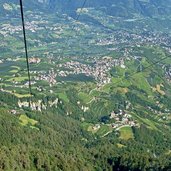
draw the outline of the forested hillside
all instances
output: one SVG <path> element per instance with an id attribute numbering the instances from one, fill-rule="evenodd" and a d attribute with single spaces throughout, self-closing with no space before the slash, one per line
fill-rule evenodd
<path id="1" fill-rule="evenodd" d="M 11 115 L 6 109 L 2 108 L 0 110 L 0 127 L 1 133 L 0 146 L 1 144 L 0 153 L 0 170 L 25 170 L 29 171 L 38 170 L 86 170 L 118 170 L 116 169 L 124 170 L 153 170 L 157 171 L 165 170 L 169 170 L 171 165 L 171 156 L 169 151 L 166 150 L 170 147 L 171 141 L 168 131 L 164 136 L 159 132 L 150 130 L 143 125 L 139 128 L 133 128 L 134 136 L 134 140 L 124 141 L 116 137 L 119 135 L 112 134 L 108 137 L 101 139 L 95 140 L 79 127 L 79 123 L 69 118 L 66 118 L 57 113 L 52 114 L 51 112 L 43 113 L 38 113 L 30 112 L 26 113 L 27 116 L 37 121 L 36 128 L 31 128 L 29 123 L 27 126 L 22 126 L 18 120 L 18 116 Z M 161 155 L 162 151 L 166 151 L 165 153 Z"/>
<path id="2" fill-rule="evenodd" d="M 0 0 L 0 171 L 105 171 L 167 171 L 171 170 L 171 37 L 171 0 L 64 0 L 23 0 L 24 8 L 25 25 L 29 59 L 28 59 L 31 81 L 29 82 L 27 64 L 25 56 L 19 0 Z M 29 83 L 31 84 L 31 94 L 29 90 Z"/>

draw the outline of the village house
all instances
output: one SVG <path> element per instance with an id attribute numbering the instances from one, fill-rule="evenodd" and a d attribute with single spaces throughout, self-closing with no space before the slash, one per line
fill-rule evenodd
<path id="1" fill-rule="evenodd" d="M 32 64 L 37 64 L 41 62 L 41 59 L 39 58 L 33 57 L 29 59 L 29 63 Z"/>

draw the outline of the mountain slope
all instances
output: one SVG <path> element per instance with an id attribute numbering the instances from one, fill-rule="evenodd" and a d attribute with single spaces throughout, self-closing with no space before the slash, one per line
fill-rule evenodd
<path id="1" fill-rule="evenodd" d="M 115 0 L 109 0 L 104 3 L 104 1 L 102 0 L 94 0 L 90 1 L 88 0 L 86 3 L 85 7 L 97 8 L 101 8 L 105 9 L 108 14 L 115 16 L 132 16 L 130 15 L 134 13 L 136 14 L 140 14 L 144 16 L 166 15 L 170 14 L 171 12 L 171 1 L 169 0 L 164 1 L 162 0 L 119 0 L 121 1 Z M 79 0 L 75 1 L 76 0 L 71 0 L 67 2 L 63 2 L 62 0 L 52 0 L 40 1 L 40 0 L 38 1 L 42 3 L 46 6 L 47 6 L 55 11 L 61 10 L 59 11 L 63 12 L 67 12 L 71 13 L 74 11 L 76 11 L 76 9 L 81 7 L 84 1 L 83 0 Z M 107 8 L 107 9 L 104 8 L 108 7 Z"/>
<path id="2" fill-rule="evenodd" d="M 132 17 L 136 15 L 140 15 L 148 17 L 152 17 L 160 15 L 170 15 L 171 13 L 171 0 L 167 0 L 163 1 L 161 0 L 119 0 L 121 1 L 115 0 L 109 0 L 104 3 L 104 1 L 102 0 L 95 0 L 89 1 L 90 0 L 86 1 L 85 8 L 93 8 L 98 9 L 105 12 L 106 14 L 114 16 L 124 17 L 128 17 L 128 18 Z M 24 5 L 26 10 L 43 11 L 45 11 L 49 13 L 56 12 L 65 13 L 74 15 L 75 14 L 77 9 L 82 7 L 84 0 L 76 0 L 78 1 L 72 0 L 68 1 L 58 0 L 39 0 L 35 1 L 31 0 L 32 1 L 24 1 Z M 10 14 L 16 10 L 17 10 L 17 6 L 20 3 L 16 0 L 8 1 L 1 0 L 0 3 L 0 14 Z"/>

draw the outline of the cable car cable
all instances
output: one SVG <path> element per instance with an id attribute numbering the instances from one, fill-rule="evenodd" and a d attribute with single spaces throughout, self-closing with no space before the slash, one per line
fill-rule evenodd
<path id="1" fill-rule="evenodd" d="M 25 54 L 27 66 L 27 72 L 28 76 L 29 88 L 30 96 L 32 94 L 31 83 L 30 68 L 29 64 L 28 51 L 27 44 L 26 33 L 25 26 L 24 13 L 23 6 L 23 2 L 24 1 L 20 0 L 20 4 L 21 16 L 22 21 L 23 33 L 24 42 Z"/>

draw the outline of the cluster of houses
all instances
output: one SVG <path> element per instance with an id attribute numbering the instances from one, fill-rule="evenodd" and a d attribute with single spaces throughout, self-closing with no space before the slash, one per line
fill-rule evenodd
<path id="1" fill-rule="evenodd" d="M 31 57 L 33 58 L 29 58 L 29 63 L 32 64 L 37 64 L 41 62 L 41 59 L 36 57 Z"/>
<path id="2" fill-rule="evenodd" d="M 104 37 L 106 38 L 102 38 L 97 32 L 97 40 L 93 42 L 98 46 L 115 45 L 116 47 L 122 43 L 126 44 L 130 46 L 135 45 L 147 44 L 158 45 L 164 45 L 168 46 L 170 44 L 170 40 L 169 36 L 167 36 L 158 32 L 147 32 L 147 30 L 143 30 L 137 34 L 128 32 L 129 31 L 125 31 L 121 30 L 123 31 L 117 31 L 116 30 L 115 35 L 111 34 L 107 34 L 109 35 Z"/>
<path id="3" fill-rule="evenodd" d="M 37 76 L 34 77 L 34 79 L 38 81 L 39 80 L 47 81 L 49 83 L 50 87 L 51 87 L 57 83 L 56 79 L 57 73 L 52 69 L 50 70 L 46 73 L 42 74 L 42 73 Z"/>
<path id="4" fill-rule="evenodd" d="M 133 126 L 138 126 L 137 122 L 132 118 L 132 116 L 123 110 L 119 110 L 119 112 L 115 113 L 117 112 L 112 111 L 110 115 L 110 119 L 114 119 L 115 122 L 111 124 L 112 128 L 116 128 L 115 129 L 122 126 L 126 126 L 127 125 L 132 127 Z"/>
<path id="5" fill-rule="evenodd" d="M 117 112 L 112 111 L 110 114 L 110 120 L 111 120 L 114 122 L 110 124 L 105 124 L 111 127 L 116 130 L 117 130 L 125 126 L 129 126 L 131 127 L 135 126 L 139 126 L 139 123 L 132 118 L 132 116 L 125 111 L 123 110 L 119 110 L 119 112 L 115 113 Z M 100 129 L 101 128 L 101 124 L 94 124 L 96 125 L 92 126 L 93 131 L 96 131 Z M 106 123 L 101 123 L 104 124 Z"/>
<path id="6" fill-rule="evenodd" d="M 15 26 L 9 23 L 7 24 L 3 24 L 1 25 L 0 34 L 1 34 L 5 37 L 12 34 L 16 34 L 21 32 L 22 30 L 22 26 L 20 25 L 15 25 Z M 47 21 L 42 20 L 42 21 L 40 20 L 38 21 L 36 21 L 26 22 L 26 30 L 28 30 L 34 33 L 35 32 L 41 30 L 45 29 L 44 28 L 39 26 L 41 24 L 47 24 Z"/>
<path id="7" fill-rule="evenodd" d="M 112 68 L 112 67 L 116 66 L 120 66 L 125 69 L 124 60 L 123 58 L 118 59 L 114 59 L 111 57 L 104 57 L 101 59 L 95 59 L 92 64 L 92 65 L 87 64 L 83 64 L 83 63 L 77 61 L 73 61 L 67 62 L 63 64 L 59 64 L 58 67 L 63 69 L 59 71 L 58 76 L 66 77 L 66 76 L 74 74 L 76 75 L 79 74 L 85 74 L 86 76 L 90 76 L 94 78 L 97 81 L 98 85 L 103 85 L 109 83 L 110 83 L 111 79 L 110 75 L 108 73 Z"/>

